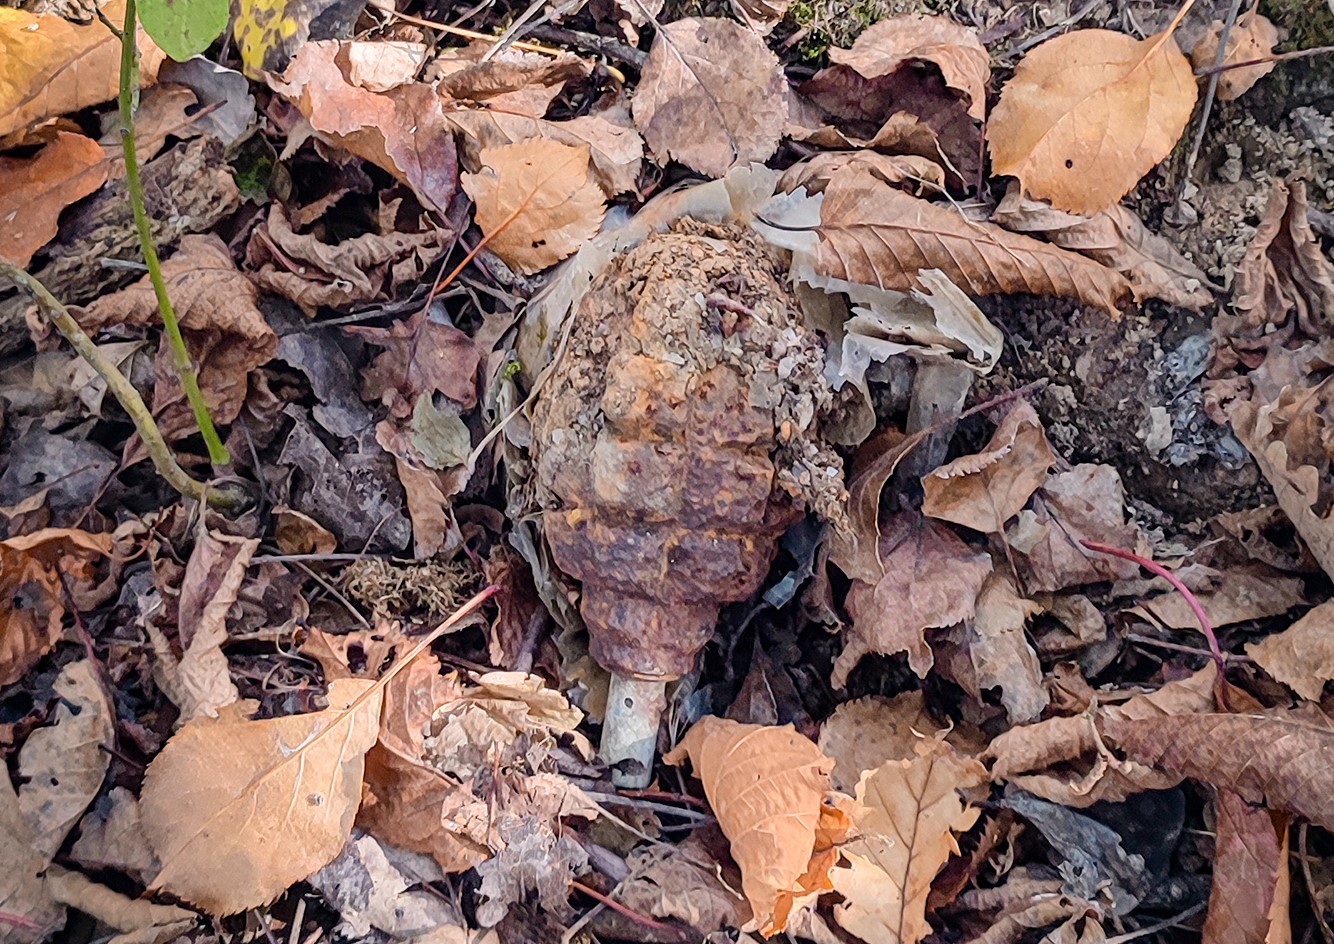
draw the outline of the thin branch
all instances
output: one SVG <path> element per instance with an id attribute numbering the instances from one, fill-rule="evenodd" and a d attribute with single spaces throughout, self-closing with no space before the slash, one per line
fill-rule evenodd
<path id="1" fill-rule="evenodd" d="M 158 474 L 172 487 L 188 500 L 203 501 L 223 511 L 241 508 L 250 501 L 242 490 L 209 486 L 194 479 L 179 465 L 162 435 L 149 408 L 135 388 L 118 368 L 109 361 L 64 306 L 34 276 L 0 258 L 0 275 L 8 279 L 33 298 L 39 310 L 55 327 L 80 356 L 104 379 L 110 391 L 131 419 Z"/>

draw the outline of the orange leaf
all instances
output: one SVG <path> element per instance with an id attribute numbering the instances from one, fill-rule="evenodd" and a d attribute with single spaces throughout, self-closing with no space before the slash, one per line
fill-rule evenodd
<path id="1" fill-rule="evenodd" d="M 25 268 L 35 252 L 56 236 L 60 212 L 67 206 L 99 189 L 108 176 L 108 168 L 101 145 L 82 135 L 62 131 L 34 157 L 27 160 L 0 156 L 0 257 Z"/>
<path id="2" fill-rule="evenodd" d="M 795 898 L 828 886 L 827 877 L 836 857 L 829 853 L 837 839 L 829 836 L 845 830 L 841 815 L 824 804 L 834 763 L 791 725 L 776 727 L 744 724 L 708 715 L 695 724 L 664 761 L 677 765 L 689 756 L 742 873 L 742 886 L 762 934 L 771 935 L 784 929 Z"/>
<path id="3" fill-rule="evenodd" d="M 476 174 L 463 174 L 462 187 L 476 203 L 476 220 L 487 239 L 487 247 L 508 264 L 526 274 L 536 273 L 574 253 L 583 243 L 595 235 L 606 211 L 603 193 L 590 174 L 590 152 L 587 146 L 575 147 L 541 138 L 481 150 L 482 169 Z"/>
<path id="4" fill-rule="evenodd" d="M 1209 944 L 1276 944 L 1292 940 L 1287 927 L 1289 896 L 1287 816 L 1252 807 L 1237 794 L 1227 790 L 1219 790 L 1216 799 L 1215 856 L 1209 908 L 1203 931 L 1203 940 Z"/>
<path id="5" fill-rule="evenodd" d="M 1079 30 L 1041 44 L 1022 60 L 1004 90 L 987 126 L 994 172 L 1018 177 L 1028 193 L 1063 210 L 1090 215 L 1108 209 L 1133 188 L 1140 178 L 1169 154 L 1189 121 L 1198 91 L 1190 63 L 1175 44 L 1169 30 L 1143 40 L 1109 30 Z"/>
<path id="6" fill-rule="evenodd" d="M 1224 66 L 1270 57 L 1279 38 L 1277 28 L 1269 19 L 1252 11 L 1239 19 L 1229 33 L 1226 52 L 1223 59 Z M 1271 60 L 1243 67 L 1229 69 L 1218 76 L 1217 97 L 1223 101 L 1235 100 L 1251 88 L 1262 78 L 1275 68 L 1275 62 Z M 1212 69 L 1217 61 L 1218 48 L 1223 28 L 1222 21 L 1216 20 L 1191 51 L 1191 61 L 1197 70 Z"/>

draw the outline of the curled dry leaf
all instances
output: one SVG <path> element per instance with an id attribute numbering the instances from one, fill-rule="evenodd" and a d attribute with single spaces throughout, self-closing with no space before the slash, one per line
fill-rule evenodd
<path id="1" fill-rule="evenodd" d="M 1170 775 L 1186 777 L 1237 793 L 1246 802 L 1273 810 L 1291 812 L 1329 830 L 1334 824 L 1334 727 L 1322 714 L 1300 715 L 1292 711 L 1261 714 L 1204 713 L 1192 716 L 1186 725 L 1180 718 L 1154 717 L 1136 719 L 1107 715 L 1098 722 L 1103 735 L 1132 761 Z"/>
<path id="2" fill-rule="evenodd" d="M 646 845 L 635 849 L 627 859 L 631 876 L 620 885 L 617 896 L 620 901 L 639 913 L 680 919 L 700 933 L 707 935 L 726 928 L 737 928 L 747 923 L 752 916 L 745 900 L 728 885 L 721 873 L 721 868 L 696 833 L 677 845 Z"/>
<path id="3" fill-rule="evenodd" d="M 152 886 L 222 916 L 267 903 L 332 860 L 348 839 L 361 797 L 365 753 L 376 743 L 382 696 L 367 680 L 341 679 L 330 683 L 327 710 L 255 721 L 242 717 L 240 701 L 214 719 L 197 719 L 180 728 L 148 767 L 140 800 L 144 831 L 163 866 Z"/>
<path id="4" fill-rule="evenodd" d="M 229 249 L 215 234 L 183 236 L 177 252 L 160 266 L 190 351 L 198 366 L 198 381 L 215 423 L 230 424 L 239 414 L 249 390 L 249 372 L 268 361 L 277 350 L 279 340 L 258 308 L 259 291 L 235 266 Z M 159 325 L 160 315 L 150 278 L 146 275 L 130 287 L 98 299 L 79 313 L 80 324 L 89 332 L 111 325 Z M 164 436 L 170 441 L 192 434 L 197 429 L 166 342 L 159 346 L 152 408 Z"/>
<path id="5" fill-rule="evenodd" d="M 1265 566 L 1252 564 L 1228 568 L 1217 577 L 1213 586 L 1192 587 L 1197 600 L 1215 627 L 1279 616 L 1306 602 L 1302 579 L 1290 577 Z M 1198 629 L 1199 620 L 1181 593 L 1172 590 L 1166 593 L 1150 597 L 1129 612 L 1152 624 L 1177 629 Z"/>
<path id="6" fill-rule="evenodd" d="M 108 169 L 101 146 L 86 136 L 60 130 L 36 155 L 27 159 L 0 156 L 0 258 L 25 268 L 35 252 L 56 236 L 60 213 L 67 206 L 99 189 L 108 176 Z"/>
<path id="7" fill-rule="evenodd" d="M 751 725 L 707 715 L 694 725 L 674 750 L 663 757 L 667 763 L 678 764 L 689 758 L 742 873 L 742 887 L 754 913 L 754 923 L 766 937 L 784 929 L 795 899 L 828 886 L 828 872 L 837 856 L 829 843 L 818 842 L 820 831 L 838 831 L 842 813 L 825 803 L 833 761 L 823 755 L 817 746 L 789 725 L 778 727 Z"/>
<path id="8" fill-rule="evenodd" d="M 830 62 L 853 70 L 865 79 L 874 79 L 889 75 L 910 62 L 930 62 L 940 69 L 948 87 L 961 92 L 967 101 L 969 116 L 980 121 L 984 118 L 986 105 L 986 84 L 990 75 L 990 56 L 974 31 L 945 16 L 907 15 L 887 18 L 874 23 L 860 34 L 850 49 L 830 48 L 829 53 Z"/>
<path id="9" fill-rule="evenodd" d="M 765 161 L 776 152 L 786 121 L 786 81 L 779 61 L 758 35 L 726 19 L 691 17 L 660 26 L 654 40 L 632 106 L 634 121 L 658 160 L 664 164 L 671 158 L 709 177 L 720 178 L 734 165 Z"/>
<path id="10" fill-rule="evenodd" d="M 921 510 L 928 516 L 954 522 L 984 533 L 994 533 L 1003 529 L 1005 522 L 1021 511 L 1032 495 L 1043 483 L 1056 458 L 1035 411 L 1027 401 L 1019 400 L 1004 416 L 987 445 L 980 453 L 958 458 L 921 478 L 926 497 Z"/>
<path id="11" fill-rule="evenodd" d="M 1157 297 L 1180 307 L 1198 311 L 1213 301 L 1207 275 L 1185 257 L 1167 240 L 1147 229 L 1138 216 L 1119 204 L 1091 216 L 1083 216 L 1058 210 L 1042 202 L 1023 197 L 1021 188 L 1011 187 L 990 218 L 1010 231 L 1038 234 L 1054 244 L 1086 256 L 1126 276 L 1137 301 Z"/>
<path id="12" fill-rule="evenodd" d="M 1099 801 L 1118 802 L 1139 791 L 1170 788 L 1180 782 L 1180 776 L 1110 755 L 1101 743 L 1088 715 L 1052 718 L 1028 725 L 1015 727 L 995 737 L 987 751 L 993 780 L 1005 781 L 1052 802 L 1083 809 Z M 1170 717 L 1179 725 L 1183 717 L 1209 711 L 1214 705 L 1213 685 L 1218 673 L 1211 662 L 1206 668 L 1185 679 L 1166 684 L 1156 692 L 1134 696 L 1122 706 L 1099 706 L 1096 717 L 1126 719 Z"/>
<path id="13" fill-rule="evenodd" d="M 857 580 L 848 594 L 847 606 L 853 620 L 845 646 L 835 663 L 832 683 L 840 689 L 863 656 L 873 652 L 888 654 L 907 651 L 909 666 L 924 679 L 934 660 L 924 635 L 927 629 L 949 626 L 972 618 L 978 592 L 992 567 L 988 555 L 974 551 L 947 527 L 913 512 L 899 512 L 882 527 L 880 535 L 880 560 L 884 575 L 873 584 Z"/>
<path id="14" fill-rule="evenodd" d="M 444 214 L 458 186 L 457 156 L 452 131 L 445 118 L 441 99 L 429 85 L 407 81 L 412 73 L 400 68 L 390 77 L 354 70 L 356 42 L 321 41 L 304 44 L 279 78 L 269 77 L 271 86 L 295 105 L 320 137 L 382 168 L 409 186 L 426 208 Z M 369 84 L 370 88 L 357 84 L 357 78 Z"/>
<path id="15" fill-rule="evenodd" d="M 17 682 L 61 638 L 66 596 L 61 577 L 80 584 L 92 580 L 95 561 L 113 552 L 112 534 L 92 534 L 81 530 L 48 528 L 0 542 L 0 598 L 15 603 L 0 608 L 0 688 Z"/>
<path id="16" fill-rule="evenodd" d="M 1215 801 L 1215 851 L 1212 886 L 1203 934 L 1209 944 L 1249 944 L 1253 942 L 1288 941 L 1292 939 L 1289 927 L 1288 816 L 1253 807 L 1237 794 L 1227 789 L 1218 789 Z"/>
<path id="17" fill-rule="evenodd" d="M 1085 257 L 1037 240 L 1008 232 L 992 224 L 968 220 L 954 210 L 911 197 L 864 171 L 836 175 L 827 186 L 821 208 L 816 268 L 823 275 L 900 291 L 913 289 L 919 270 L 937 268 L 967 293 L 977 295 L 1011 292 L 1063 295 L 1116 314 L 1118 301 L 1129 294 L 1129 284 L 1121 275 Z"/>
<path id="18" fill-rule="evenodd" d="M 975 759 L 962 757 L 941 740 L 929 739 L 919 742 L 912 757 L 890 762 L 863 774 L 857 788 L 856 837 L 842 847 L 844 861 L 830 875 L 835 890 L 846 899 L 834 908 L 837 924 L 869 944 L 916 944 L 932 931 L 926 919 L 926 906 L 932 880 L 958 848 L 955 834 L 970 829 L 981 813 L 960 794 L 972 793 L 988 781 L 984 766 Z"/>
<path id="19" fill-rule="evenodd" d="M 1197 95 L 1195 75 L 1168 30 L 1142 40 L 1104 29 L 1075 30 L 1039 45 L 1020 61 L 987 125 L 994 173 L 1017 177 L 1029 194 L 1062 210 L 1089 215 L 1108 209 L 1133 188 L 1140 178 L 1170 153 L 1190 118 Z"/>
<path id="20" fill-rule="evenodd" d="M 1037 656 L 1024 631 L 1028 620 L 1043 610 L 1039 604 L 1020 596 L 1011 578 L 1001 569 L 988 576 L 977 597 L 975 618 L 967 636 L 968 656 L 973 666 L 979 691 L 999 687 L 1001 701 L 1012 723 L 1023 723 L 1036 719 L 1048 705 L 1049 697 L 1043 682 L 1042 669 Z"/>
<path id="21" fill-rule="evenodd" d="M 97 20 L 78 26 L 53 12 L 35 15 L 20 9 L 0 7 L 0 61 L 3 65 L 4 81 L 0 82 L 0 139 L 43 119 L 59 116 L 110 100 L 118 94 L 121 45 L 116 36 Z M 151 85 L 165 56 L 141 28 L 137 31 L 141 85 Z M 123 24 L 126 0 L 107 0 L 99 9 L 112 23 Z"/>
<path id="22" fill-rule="evenodd" d="M 1286 630 L 1268 636 L 1246 646 L 1246 653 L 1270 675 L 1310 701 L 1319 701 L 1326 681 L 1334 680 L 1334 601 L 1328 601 L 1313 608 Z"/>
<path id="23" fill-rule="evenodd" d="M 1223 101 L 1235 100 L 1248 91 L 1262 78 L 1273 70 L 1276 64 L 1271 58 L 1279 37 L 1277 27 L 1267 18 L 1253 8 L 1241 16 L 1234 24 L 1228 35 L 1227 47 L 1221 66 L 1237 66 L 1241 63 L 1262 60 L 1251 65 L 1230 68 L 1219 74 L 1216 91 L 1217 97 Z M 1214 68 L 1218 61 L 1219 45 L 1224 27 L 1223 21 L 1215 20 L 1190 52 L 1190 59 L 1195 69 L 1201 72 Z"/>
<path id="24" fill-rule="evenodd" d="M 916 193 L 924 191 L 943 191 L 945 186 L 945 172 L 937 161 L 915 155 L 885 154 L 871 150 L 821 151 L 789 167 L 778 180 L 777 190 L 788 194 L 803 185 L 808 193 L 822 193 L 837 173 L 848 169 L 863 169 L 891 186 L 903 185 L 902 189 Z"/>
<path id="25" fill-rule="evenodd" d="M 1321 417 L 1323 401 L 1334 393 L 1334 383 L 1327 379 L 1314 388 L 1288 387 L 1271 403 L 1257 404 L 1250 401 L 1235 401 L 1228 412 L 1234 433 L 1255 459 L 1262 473 L 1274 490 L 1277 501 L 1325 572 L 1334 576 L 1334 511 L 1329 510 L 1329 478 L 1330 458 L 1318 444 L 1314 449 L 1304 440 L 1311 430 L 1320 430 L 1328 434 L 1328 421 Z"/>
<path id="26" fill-rule="evenodd" d="M 479 173 L 463 175 L 463 187 L 476 203 L 476 221 L 488 240 L 487 247 L 505 262 L 525 274 L 533 274 L 573 254 L 587 240 L 595 235 L 606 211 L 604 195 L 590 175 L 590 150 L 585 146 L 574 147 L 543 138 L 481 150 Z"/>

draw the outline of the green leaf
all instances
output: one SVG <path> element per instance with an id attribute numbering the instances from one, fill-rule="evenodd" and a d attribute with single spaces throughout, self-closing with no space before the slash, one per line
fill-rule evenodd
<path id="1" fill-rule="evenodd" d="M 203 52 L 226 28 L 229 17 L 229 0 L 139 0 L 138 9 L 140 22 L 147 33 L 171 58 L 179 62 Z"/>

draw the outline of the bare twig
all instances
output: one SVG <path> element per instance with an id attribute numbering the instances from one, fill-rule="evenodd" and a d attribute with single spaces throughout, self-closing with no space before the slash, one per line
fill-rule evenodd
<path id="1" fill-rule="evenodd" d="M 39 310 L 56 328 L 76 352 L 88 362 L 107 383 L 107 387 L 131 419 L 159 475 L 181 495 L 191 500 L 205 502 L 223 511 L 240 509 L 249 503 L 249 498 L 243 490 L 221 487 L 211 487 L 194 479 L 179 465 L 162 435 L 149 408 L 138 392 L 119 369 L 106 358 L 65 307 L 33 276 L 13 264 L 0 259 L 0 275 L 8 279 L 33 298 Z"/>

